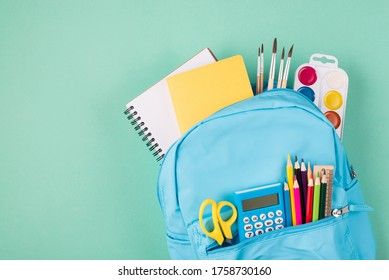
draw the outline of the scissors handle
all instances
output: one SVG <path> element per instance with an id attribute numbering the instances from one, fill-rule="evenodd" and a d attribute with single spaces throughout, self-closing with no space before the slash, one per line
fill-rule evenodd
<path id="1" fill-rule="evenodd" d="M 224 238 L 222 231 L 219 225 L 218 218 L 218 209 L 217 205 L 215 201 L 211 199 L 207 199 L 202 202 L 202 203 L 200 207 L 199 214 L 199 223 L 201 228 L 205 234 L 215 240 L 216 240 L 219 245 L 222 245 Z M 207 205 L 211 205 L 212 220 L 214 229 L 212 231 L 208 231 L 205 227 L 203 220 L 203 214 L 205 209 Z"/>
<path id="2" fill-rule="evenodd" d="M 227 201 L 222 201 L 217 204 L 217 212 L 218 220 L 225 237 L 229 239 L 232 239 L 233 237 L 231 229 L 234 222 L 236 221 L 237 217 L 237 211 L 235 206 L 231 203 Z M 222 208 L 226 206 L 232 208 L 232 213 L 231 217 L 226 220 L 223 220 L 221 213 Z"/>

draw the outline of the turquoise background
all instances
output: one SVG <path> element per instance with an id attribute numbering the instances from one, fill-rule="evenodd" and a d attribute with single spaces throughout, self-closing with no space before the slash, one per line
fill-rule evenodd
<path id="1" fill-rule="evenodd" d="M 295 44 L 291 68 L 292 73 L 314 53 L 327 53 L 338 57 L 340 66 L 348 73 L 350 82 L 343 142 L 360 180 L 365 199 L 376 211 L 370 214 L 377 243 L 377 259 L 389 259 L 388 187 L 385 173 L 388 167 L 388 65 L 387 61 L 389 38 L 389 5 L 387 1 L 341 1 L 337 0 L 317 1 L 206 1 L 151 1 L 5 1 L 0 2 L 0 259 L 169 259 L 166 247 L 164 221 L 157 201 L 156 183 L 159 166 L 136 136 L 124 115 L 125 104 L 203 48 L 210 47 L 219 60 L 239 53 L 244 57 L 251 82 L 255 81 L 257 47 L 263 42 L 268 55 L 274 36 L 278 38 L 279 49 Z"/>

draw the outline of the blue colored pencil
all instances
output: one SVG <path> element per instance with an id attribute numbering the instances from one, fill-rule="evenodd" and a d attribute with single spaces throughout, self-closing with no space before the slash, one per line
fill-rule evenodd
<path id="1" fill-rule="evenodd" d="M 292 226 L 292 216 L 291 212 L 290 195 L 290 190 L 287 182 L 285 180 L 284 185 L 284 202 L 285 222 L 285 227 Z"/>

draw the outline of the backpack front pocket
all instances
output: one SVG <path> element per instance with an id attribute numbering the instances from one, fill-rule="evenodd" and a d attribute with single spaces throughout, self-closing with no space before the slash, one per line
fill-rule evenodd
<path id="1" fill-rule="evenodd" d="M 193 230 L 198 232 L 199 236 L 197 239 L 200 251 L 198 256 L 203 259 L 265 259 L 269 260 L 284 259 L 303 259 L 307 260 L 314 259 L 359 259 L 358 254 L 354 247 L 347 224 L 347 214 L 340 217 L 329 217 L 319 221 L 307 224 L 282 229 L 257 236 L 243 241 L 227 247 L 216 247 L 214 242 L 210 242 L 209 238 L 203 235 L 197 223 L 193 224 Z"/>

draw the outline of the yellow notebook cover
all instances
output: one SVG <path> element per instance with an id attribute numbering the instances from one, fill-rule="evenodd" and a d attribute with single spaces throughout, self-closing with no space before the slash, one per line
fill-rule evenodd
<path id="1" fill-rule="evenodd" d="M 252 96 L 253 94 L 249 79 L 242 56 L 238 55 L 225 59 L 169 77 L 167 81 L 174 108 L 181 133 L 184 133 L 195 124 L 219 110 L 227 106 Z"/>

